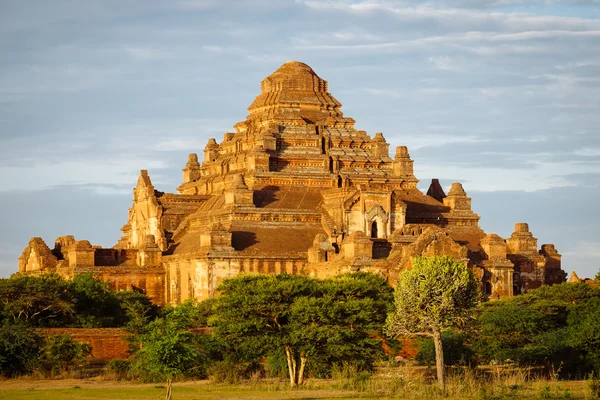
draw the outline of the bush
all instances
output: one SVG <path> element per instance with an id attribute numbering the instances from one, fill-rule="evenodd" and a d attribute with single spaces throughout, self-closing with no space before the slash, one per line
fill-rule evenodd
<path id="1" fill-rule="evenodd" d="M 226 360 L 214 362 L 208 369 L 208 374 L 211 379 L 218 383 L 225 382 L 231 384 L 236 383 L 244 379 L 248 379 L 252 376 L 260 375 L 264 375 L 264 369 L 258 362 L 241 362 L 228 359 Z"/>
<path id="2" fill-rule="evenodd" d="M 460 365 L 462 366 L 471 364 L 473 355 L 473 350 L 465 343 L 465 335 L 454 331 L 447 331 L 442 334 L 442 344 L 444 352 L 444 361 L 446 366 Z M 418 352 L 415 359 L 422 365 L 430 366 L 435 365 L 435 347 L 432 339 L 426 338 L 428 339 L 420 339 L 419 342 Z"/>
<path id="3" fill-rule="evenodd" d="M 76 342 L 68 335 L 60 335 L 48 337 L 45 344 L 41 350 L 38 366 L 38 370 L 43 376 L 50 377 L 56 376 L 66 372 L 72 371 L 82 366 L 86 359 L 91 353 L 92 347 L 87 343 Z"/>
<path id="4" fill-rule="evenodd" d="M 358 365 L 351 363 L 341 363 L 343 364 L 334 365 L 331 370 L 332 378 L 337 384 L 340 389 L 347 390 L 365 391 L 372 376 L 370 372 L 363 370 Z"/>
<path id="5" fill-rule="evenodd" d="M 22 326 L 8 326 L 0 328 L 0 375 L 7 377 L 13 377 L 25 374 L 31 373 L 37 363 L 40 349 L 43 343 L 43 339 L 37 334 L 34 329 Z"/>
<path id="6" fill-rule="evenodd" d="M 128 360 L 114 359 L 108 363 L 108 372 L 113 375 L 115 379 L 120 380 L 128 378 L 129 374 L 130 363 Z"/>
<path id="7" fill-rule="evenodd" d="M 591 393 L 591 397 L 594 399 L 600 399 L 600 373 L 591 373 L 588 378 L 588 389 L 589 387 Z"/>

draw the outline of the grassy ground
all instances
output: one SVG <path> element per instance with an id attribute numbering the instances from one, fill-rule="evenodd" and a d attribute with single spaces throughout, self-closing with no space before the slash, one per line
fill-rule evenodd
<path id="1" fill-rule="evenodd" d="M 236 384 L 219 384 L 206 381 L 182 382 L 175 383 L 173 389 L 173 400 L 190 399 L 302 399 L 306 400 L 329 399 L 413 399 L 417 400 L 436 399 L 456 400 L 460 399 L 487 400 L 533 399 L 594 399 L 587 381 L 552 381 L 529 379 L 523 374 L 517 373 L 501 377 L 477 377 L 467 374 L 459 374 L 449 377 L 446 394 L 441 394 L 434 381 L 411 374 L 394 371 L 393 373 L 379 374 L 373 377 L 359 374 L 330 380 L 310 380 L 303 388 L 291 390 L 283 380 L 270 380 L 252 381 Z M 164 398 L 165 390 L 164 385 L 148 384 L 138 384 L 122 381 L 114 381 L 98 378 L 94 379 L 33 380 L 21 379 L 0 382 L 0 399 L 21 400 L 41 400 L 64 399 L 69 400 L 114 399 L 118 400 L 125 399 L 155 400 Z"/>

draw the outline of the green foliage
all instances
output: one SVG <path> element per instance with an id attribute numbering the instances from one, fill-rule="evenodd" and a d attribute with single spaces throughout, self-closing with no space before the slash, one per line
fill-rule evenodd
<path id="1" fill-rule="evenodd" d="M 463 262 L 457 262 L 446 256 L 440 257 L 417 257 L 412 260 L 413 269 L 402 272 L 394 294 L 395 301 L 394 310 L 388 317 L 386 329 L 388 335 L 394 337 L 402 335 L 408 336 L 423 335 L 433 337 L 438 382 L 441 390 L 445 390 L 445 378 L 443 344 L 441 336 L 442 332 L 451 328 L 457 328 L 464 325 L 472 317 L 473 311 L 478 302 L 479 296 L 477 285 L 472 272 Z"/>
<path id="2" fill-rule="evenodd" d="M 201 301 L 195 304 L 197 311 L 195 316 L 196 320 L 196 325 L 200 327 L 204 327 L 208 326 L 208 322 L 214 313 L 214 308 L 218 300 L 216 298 L 212 298 Z"/>
<path id="3" fill-rule="evenodd" d="M 476 352 L 487 360 L 519 360 L 525 363 L 529 359 L 535 358 L 535 354 L 531 354 L 533 343 L 532 338 L 547 331 L 554 326 L 549 316 L 532 308 L 528 308 L 513 304 L 508 304 L 503 307 L 488 307 L 481 315 L 479 319 L 481 340 L 476 343 Z"/>
<path id="4" fill-rule="evenodd" d="M 588 380 L 587 381 L 588 387 L 591 393 L 591 397 L 594 399 L 600 399 L 600 372 L 595 372 L 597 373 L 592 373 L 588 376 Z"/>
<path id="5" fill-rule="evenodd" d="M 392 290 L 383 278 L 368 273 L 354 273 L 322 281 L 301 276 L 282 275 L 244 275 L 225 280 L 219 288 L 222 293 L 215 304 L 213 316 L 209 320 L 214 327 L 217 338 L 227 346 L 226 358 L 241 361 L 255 360 L 263 356 L 281 357 L 285 350 L 288 372 L 292 381 L 295 377 L 301 380 L 304 362 L 319 373 L 328 373 L 334 363 L 354 361 L 364 368 L 370 368 L 375 360 L 381 355 L 381 327 L 392 299 Z"/>
<path id="6" fill-rule="evenodd" d="M 67 283 L 74 302 L 74 318 L 73 325 L 80 327 L 94 328 L 99 327 L 111 327 L 119 325 L 121 317 L 121 304 L 115 292 L 109 289 L 109 284 L 103 281 L 94 278 L 92 273 L 76 275 L 74 279 Z"/>
<path id="7" fill-rule="evenodd" d="M 381 276 L 365 273 L 353 273 L 339 276 L 319 282 L 317 290 L 313 296 L 299 298 L 291 307 L 290 325 L 292 338 L 304 355 L 319 357 L 310 365 L 315 372 L 328 373 L 333 365 L 340 365 L 344 363 L 350 363 L 361 369 L 371 369 L 374 362 L 382 357 L 382 329 L 387 314 L 392 308 L 393 290 Z"/>
<path id="8" fill-rule="evenodd" d="M 442 340 L 444 351 L 444 361 L 446 366 L 450 366 L 459 365 L 463 366 L 471 364 L 473 356 L 473 351 L 470 346 L 466 343 L 466 334 L 450 330 L 442 333 Z M 432 366 L 436 363 L 434 344 L 432 339 L 428 338 L 420 338 L 418 341 L 418 352 L 415 358 L 421 365 Z"/>
<path id="9" fill-rule="evenodd" d="M 66 281 L 57 275 L 51 274 L 36 276 L 15 274 L 8 278 L 0 279 L 0 303 L 2 320 L 4 324 L 11 324 L 26 323 L 32 326 L 63 326 L 70 321 L 75 311 L 74 302 Z"/>
<path id="10" fill-rule="evenodd" d="M 120 322 L 119 325 L 124 327 L 125 331 L 133 335 L 140 334 L 142 333 L 147 324 L 157 318 L 161 310 L 158 306 L 151 302 L 149 298 L 144 294 L 132 291 L 126 291 L 122 292 L 117 292 L 117 298 L 119 299 L 121 310 Z"/>
<path id="11" fill-rule="evenodd" d="M 450 257 L 417 257 L 413 259 L 413 268 L 402 273 L 394 294 L 395 306 L 387 321 L 386 331 L 391 336 L 423 334 L 432 335 L 435 331 L 440 332 L 453 327 L 459 326 L 469 319 L 478 300 L 477 284 L 471 271 L 461 262 L 455 262 Z"/>
<path id="12" fill-rule="evenodd" d="M 107 367 L 109 372 L 118 380 L 124 379 L 129 376 L 130 363 L 128 360 L 114 359 L 110 360 Z"/>
<path id="13" fill-rule="evenodd" d="M 280 348 L 292 340 L 289 322 L 292 304 L 299 298 L 312 295 L 316 289 L 316 281 L 305 277 L 282 274 L 280 275 L 244 275 L 223 281 L 219 289 L 222 292 L 215 306 L 215 313 L 209 321 L 214 327 L 216 335 L 226 341 L 231 350 L 236 352 L 241 359 L 251 360 L 276 348 Z"/>
<path id="14" fill-rule="evenodd" d="M 91 353 L 92 347 L 87 343 L 74 342 L 69 335 L 48 336 L 40 354 L 38 361 L 38 370 L 45 376 L 50 377 L 58 375 L 65 372 L 72 371 L 80 367 Z"/>
<path id="15" fill-rule="evenodd" d="M 15 325 L 0 327 L 0 375 L 7 377 L 13 377 L 25 374 L 31 373 L 36 363 L 40 349 L 43 343 L 43 339 L 37 334 L 34 329 L 24 326 Z"/>
<path id="16" fill-rule="evenodd" d="M 145 381 L 152 382 L 169 381 L 186 376 L 193 377 L 200 377 L 205 373 L 206 357 L 201 351 L 197 338 L 190 330 L 193 324 L 194 309 L 192 303 L 185 303 L 178 307 L 168 309 L 163 317 L 151 322 L 144 328 L 144 332 L 135 337 L 139 349 L 134 353 L 131 365 L 131 372 Z"/>
<path id="17" fill-rule="evenodd" d="M 596 274 L 594 278 L 596 281 L 600 281 L 600 269 Z"/>
<path id="18" fill-rule="evenodd" d="M 509 359 L 524 365 L 542 365 L 556 370 L 561 369 L 563 374 L 581 375 L 593 370 L 600 370 L 600 289 L 584 283 L 566 283 L 561 285 L 543 286 L 524 295 L 484 304 L 481 308 L 477 321 L 478 328 L 473 340 L 476 356 L 483 362 Z"/>
<path id="19" fill-rule="evenodd" d="M 107 283 L 94 278 L 91 273 L 76 276 L 72 281 L 68 281 L 55 274 L 44 274 L 38 276 L 15 274 L 9 278 L 0 278 L 0 324 L 19 324 L 23 323 L 36 327 L 113 327 L 122 326 L 130 321 L 135 313 L 131 311 L 137 307 L 150 319 L 158 314 L 158 307 L 152 304 L 146 295 L 133 292 L 123 292 L 117 293 L 110 289 Z"/>

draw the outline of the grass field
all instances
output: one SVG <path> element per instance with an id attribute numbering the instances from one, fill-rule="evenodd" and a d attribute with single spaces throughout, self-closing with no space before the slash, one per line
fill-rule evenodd
<path id="1" fill-rule="evenodd" d="M 534 380 L 526 382 L 497 381 L 484 384 L 473 381 L 449 379 L 447 393 L 444 395 L 439 392 L 434 382 L 426 382 L 422 380 L 405 380 L 398 377 L 375 377 L 370 379 L 330 380 L 311 380 L 301 389 L 290 389 L 284 380 L 266 380 L 233 384 L 218 384 L 207 381 L 179 382 L 173 385 L 173 399 L 232 399 L 302 399 L 306 400 L 329 399 L 457 399 L 503 400 L 514 399 L 594 399 L 586 381 L 554 381 Z M 34 380 L 21 379 L 0 381 L 0 399 L 13 400 L 49 400 L 58 399 L 73 400 L 112 399 L 119 400 L 123 399 L 156 400 L 164 398 L 165 387 L 157 384 L 137 384 L 129 382 L 97 379 L 77 380 L 72 379 L 56 380 Z"/>

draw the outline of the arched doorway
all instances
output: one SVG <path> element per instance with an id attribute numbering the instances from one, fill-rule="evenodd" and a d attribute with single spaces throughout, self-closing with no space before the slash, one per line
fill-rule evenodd
<path id="1" fill-rule="evenodd" d="M 377 222 L 375 221 L 373 221 L 371 225 L 371 238 L 378 238 L 378 229 Z"/>
<path id="2" fill-rule="evenodd" d="M 492 286 L 490 282 L 485 282 L 485 294 L 489 296 L 490 295 L 492 294 Z"/>

